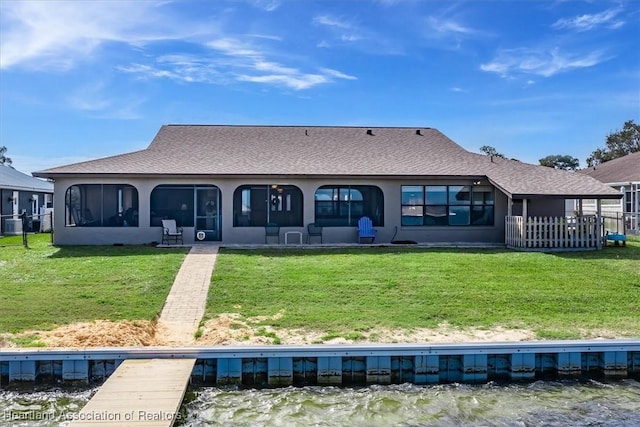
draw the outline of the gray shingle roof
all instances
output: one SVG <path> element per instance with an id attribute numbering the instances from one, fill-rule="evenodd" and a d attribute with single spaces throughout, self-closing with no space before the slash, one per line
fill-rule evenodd
<path id="1" fill-rule="evenodd" d="M 619 193 L 588 176 L 502 159 L 494 159 L 467 151 L 437 130 L 428 128 L 280 126 L 164 125 L 160 130 L 148 148 L 141 151 L 44 170 L 33 174 L 39 176 L 114 174 L 137 175 L 278 176 L 358 176 L 362 177 L 419 176 L 425 177 L 452 176 L 487 177 L 509 195 L 548 195 L 559 196 L 584 195 L 619 198 Z"/>
<path id="2" fill-rule="evenodd" d="M 597 166 L 580 170 L 581 173 L 592 177 L 604 183 L 640 182 L 640 151 L 597 165 Z"/>
<path id="3" fill-rule="evenodd" d="M 53 193 L 53 184 L 30 176 L 5 165 L 0 165 L 0 188 L 22 191 L 42 192 Z"/>

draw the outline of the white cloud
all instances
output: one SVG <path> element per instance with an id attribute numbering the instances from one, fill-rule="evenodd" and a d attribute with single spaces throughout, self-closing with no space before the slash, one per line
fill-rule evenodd
<path id="1" fill-rule="evenodd" d="M 55 68 L 65 70 L 71 68 L 79 61 L 88 58 L 103 44 L 109 42 L 116 42 L 139 46 L 152 41 L 161 40 L 186 38 L 199 32 L 198 26 L 185 24 L 178 19 L 167 19 L 161 12 L 163 4 L 144 1 L 129 2 L 119 1 L 95 1 L 66 2 L 54 1 L 0 1 L 0 68 L 5 69 L 20 65 L 38 69 L 48 69 Z M 208 31 L 214 25 L 208 22 Z"/>
<path id="2" fill-rule="evenodd" d="M 266 72 L 270 72 L 284 74 L 293 74 L 298 73 L 298 70 L 294 68 L 282 66 L 276 63 L 263 60 L 259 60 L 254 63 L 254 67 L 256 71 Z"/>
<path id="3" fill-rule="evenodd" d="M 206 43 L 206 46 L 219 51 L 227 55 L 234 56 L 258 58 L 262 55 L 256 50 L 245 43 L 237 39 L 229 37 L 214 40 Z"/>
<path id="4" fill-rule="evenodd" d="M 312 23 L 318 25 L 323 26 L 329 29 L 334 34 L 336 38 L 344 42 L 356 42 L 365 38 L 364 31 L 356 25 L 348 20 L 325 14 L 326 15 L 318 15 L 313 18 Z"/>
<path id="5" fill-rule="evenodd" d="M 312 17 L 311 24 L 325 30 L 325 32 L 319 35 L 320 41 L 315 45 L 319 48 L 347 47 L 356 49 L 370 54 L 381 55 L 395 55 L 404 53 L 404 43 L 400 34 L 384 34 L 384 26 L 372 24 L 368 28 L 356 22 L 352 19 L 326 14 L 320 14 Z"/>
<path id="6" fill-rule="evenodd" d="M 175 81 L 179 83 L 194 83 L 225 84 L 231 82 L 233 79 L 225 75 L 224 70 L 218 69 L 224 66 L 216 64 L 215 59 L 202 56 L 176 55 L 166 55 L 156 59 L 152 65 L 135 63 L 125 66 L 120 66 L 116 67 L 117 70 L 134 75 L 142 79 L 157 79 L 164 78 Z"/>
<path id="7" fill-rule="evenodd" d="M 265 83 L 279 85 L 298 90 L 308 89 L 319 84 L 328 83 L 329 79 L 325 76 L 317 74 L 308 74 L 296 73 L 294 74 L 278 74 L 254 76 L 248 75 L 242 75 L 238 76 L 238 80 L 242 81 L 258 83 Z"/>
<path id="8" fill-rule="evenodd" d="M 280 1 L 276 0 L 249 0 L 249 3 L 255 7 L 261 9 L 265 11 L 270 12 L 274 11 L 279 8 L 280 4 Z"/>
<path id="9" fill-rule="evenodd" d="M 336 70 L 325 68 L 320 68 L 314 72 L 306 72 L 294 67 L 277 62 L 268 58 L 269 54 L 266 49 L 236 38 L 227 37 L 209 41 L 206 45 L 213 52 L 197 55 L 167 55 L 157 58 L 154 64 L 134 64 L 118 67 L 120 71 L 137 75 L 143 78 L 166 78 L 183 83 L 190 83 L 194 82 L 216 84 L 229 84 L 235 81 L 267 84 L 285 87 L 296 90 L 308 89 L 317 85 L 329 83 L 339 79 L 353 80 L 357 78 Z"/>
<path id="10" fill-rule="evenodd" d="M 487 72 L 493 72 L 499 74 L 504 77 L 509 77 L 520 74 L 537 75 L 545 77 L 549 77 L 559 73 L 579 68 L 586 68 L 594 66 L 609 59 L 600 51 L 595 51 L 583 54 L 568 54 L 560 52 L 559 49 L 545 50 L 547 49 L 533 49 L 519 48 L 501 50 L 492 61 L 481 65 L 480 69 Z"/>
<path id="11" fill-rule="evenodd" d="M 460 23 L 450 20 L 442 19 L 431 16 L 427 18 L 427 26 L 434 32 L 429 32 L 436 37 L 446 36 L 451 35 L 472 35 L 480 32 L 475 30 Z"/>
<path id="12" fill-rule="evenodd" d="M 318 15 L 313 18 L 313 23 L 325 26 L 346 30 L 350 30 L 354 29 L 354 25 L 345 20 L 328 15 Z"/>
<path id="13" fill-rule="evenodd" d="M 420 31 L 423 38 L 429 42 L 431 46 L 438 49 L 453 50 L 460 50 L 464 42 L 472 38 L 487 37 L 491 34 L 464 24 L 459 18 L 451 16 L 443 16 L 452 14 L 450 10 L 445 10 L 442 16 L 429 16 L 421 21 Z"/>
<path id="14" fill-rule="evenodd" d="M 343 79 L 352 80 L 357 80 L 357 77 L 345 74 L 339 71 L 327 68 L 321 68 L 320 71 L 324 74 L 334 77 Z"/>
<path id="15" fill-rule="evenodd" d="M 62 2 L 52 1 L 1 2 L 0 67 L 4 69 L 17 66 L 45 70 L 69 70 L 82 61 L 88 60 L 103 46 L 109 43 L 120 43 L 135 47 L 145 47 L 153 42 L 168 40 L 185 42 L 191 53 L 184 54 L 179 50 L 171 54 L 153 57 L 151 48 L 144 50 L 145 55 L 131 63 L 108 65 L 113 69 L 145 79 L 167 78 L 182 83 L 227 84 L 234 81 L 249 81 L 288 87 L 298 90 L 341 79 L 351 79 L 351 77 L 336 71 L 331 72 L 314 70 L 310 72 L 273 59 L 280 57 L 288 57 L 287 53 L 280 54 L 269 48 L 269 44 L 282 42 L 281 37 L 253 33 L 243 36 L 224 35 L 215 21 L 207 20 L 188 22 L 180 18 L 177 9 L 167 9 L 173 2 L 129 1 L 83 1 Z M 105 97 L 72 97 L 68 100 L 74 107 L 86 111 L 106 110 L 108 101 Z M 280 5 L 280 1 L 264 0 L 248 0 L 252 5 L 267 11 L 273 11 Z M 194 50 L 204 52 L 197 55 Z"/>
<path id="16" fill-rule="evenodd" d="M 266 34 L 247 34 L 246 36 L 248 37 L 261 39 L 265 39 L 275 41 L 281 41 L 283 40 L 281 36 L 270 35 Z"/>
<path id="17" fill-rule="evenodd" d="M 609 9 L 596 14 L 586 14 L 568 19 L 560 19 L 551 26 L 556 29 L 567 29 L 579 31 L 586 31 L 595 29 L 602 26 L 612 29 L 616 29 L 621 27 L 625 24 L 623 20 L 615 19 L 617 15 L 621 12 L 621 9 Z"/>

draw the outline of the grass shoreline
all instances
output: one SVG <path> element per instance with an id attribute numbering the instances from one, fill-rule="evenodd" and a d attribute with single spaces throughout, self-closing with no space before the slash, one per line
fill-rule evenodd
<path id="1" fill-rule="evenodd" d="M 16 246 L 0 248 L 0 333 L 16 333 L 32 329 L 49 330 L 61 325 L 98 319 L 113 320 L 153 320 L 159 313 L 187 251 L 186 249 L 158 249 L 148 246 L 90 246 L 54 247 L 49 244 L 49 235 L 37 234 L 29 237 L 29 248 Z"/>
<path id="2" fill-rule="evenodd" d="M 640 335 L 640 242 L 632 239 L 626 247 L 610 247 L 601 251 L 556 253 L 522 252 L 499 249 L 350 248 L 346 249 L 264 250 L 221 250 L 207 305 L 207 316 L 212 319 L 223 313 L 239 313 L 243 318 L 262 317 L 269 320 L 257 324 L 283 329 L 305 328 L 343 337 L 362 335 L 376 328 L 400 329 L 437 328 L 444 323 L 460 329 L 501 327 L 533 330 L 540 339 L 575 339 L 595 331 L 613 331 L 623 336 L 635 337 Z M 285 314 L 275 319 L 270 318 L 280 310 Z"/>
<path id="3" fill-rule="evenodd" d="M 323 339 L 371 340 L 378 331 L 438 330 L 443 324 L 458 331 L 502 328 L 533 331 L 538 339 L 578 339 L 595 334 L 634 338 L 640 336 L 640 238 L 631 237 L 626 247 L 607 247 L 601 251 L 553 253 L 521 252 L 504 249 L 459 249 L 396 247 L 356 248 L 221 250 L 211 284 L 204 324 L 225 313 L 234 313 L 255 327 L 255 334 L 279 342 L 287 330 L 320 332 Z M 188 249 L 159 249 L 147 246 L 98 246 L 52 247 L 47 234 L 30 237 L 30 248 L 1 247 L 0 255 L 0 333 L 18 334 L 28 330 L 50 330 L 61 325 L 96 320 L 153 320 L 158 314 Z M 37 345 L 37 338 L 18 339 L 20 345 Z M 228 329 L 242 327 L 231 322 Z"/>

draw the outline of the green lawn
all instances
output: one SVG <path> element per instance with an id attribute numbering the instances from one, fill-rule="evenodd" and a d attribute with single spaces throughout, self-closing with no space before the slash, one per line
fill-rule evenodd
<path id="1" fill-rule="evenodd" d="M 576 338 L 588 336 L 590 331 L 611 330 L 622 336 L 640 336 L 640 241 L 636 238 L 625 247 L 608 247 L 601 251 L 560 253 L 553 254 L 499 250 L 391 248 L 316 249 L 298 250 L 221 250 L 209 294 L 207 317 L 212 318 L 221 313 L 238 312 L 244 317 L 273 315 L 282 310 L 282 318 L 261 322 L 278 328 L 302 328 L 340 335 L 367 331 L 374 327 L 397 328 L 435 327 L 444 322 L 453 326 L 488 328 L 499 325 L 509 328 L 524 328 L 534 330 L 539 338 Z"/>
<path id="2" fill-rule="evenodd" d="M 278 328 L 300 328 L 324 332 L 328 335 L 357 336 L 376 327 L 397 328 L 435 327 L 444 322 L 453 326 L 488 328 L 495 326 L 532 329 L 542 338 L 578 338 L 588 336 L 590 331 L 612 330 L 618 336 L 640 336 L 640 241 L 636 237 L 625 247 L 609 247 L 601 251 L 548 254 L 497 250 L 390 248 L 243 250 L 223 249 L 218 258 L 208 302 L 207 317 L 212 318 L 221 313 L 238 312 L 244 317 L 272 316 L 282 310 L 283 317 L 261 323 Z M 49 246 L 49 234 L 31 235 L 29 250 L 19 246 L 4 246 L 15 238 L 0 238 L 0 333 L 53 328 L 58 325 L 97 319 L 118 320 L 151 320 L 158 315 L 187 249 L 160 249 L 144 246 L 95 246 L 55 247 Z"/>
<path id="3" fill-rule="evenodd" d="M 21 242 L 20 237 L 3 237 L 0 241 L 0 264 L 0 333 L 8 332 L 13 333 L 34 329 L 51 329 L 56 326 L 79 321 L 88 321 L 96 319 L 115 320 L 152 320 L 159 314 L 175 276 L 187 251 L 186 249 L 161 249 L 145 246 L 93 246 L 51 247 L 49 234 L 29 235 L 29 249 L 9 244 Z"/>

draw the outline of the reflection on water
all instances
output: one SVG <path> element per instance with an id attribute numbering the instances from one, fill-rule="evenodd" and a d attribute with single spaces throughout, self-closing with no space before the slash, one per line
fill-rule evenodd
<path id="1" fill-rule="evenodd" d="M 224 388 L 202 388 L 194 391 L 195 398 L 183 406 L 184 426 L 389 426 L 575 426 L 640 426 L 640 383 L 632 379 L 613 383 L 567 381 L 501 385 L 491 383 L 477 386 L 455 384 L 430 386 L 400 385 L 357 388 L 315 387 L 272 389 L 264 390 Z M 65 426 L 89 399 L 95 390 L 71 391 L 54 390 L 31 393 L 0 391 L 0 426 Z"/>

